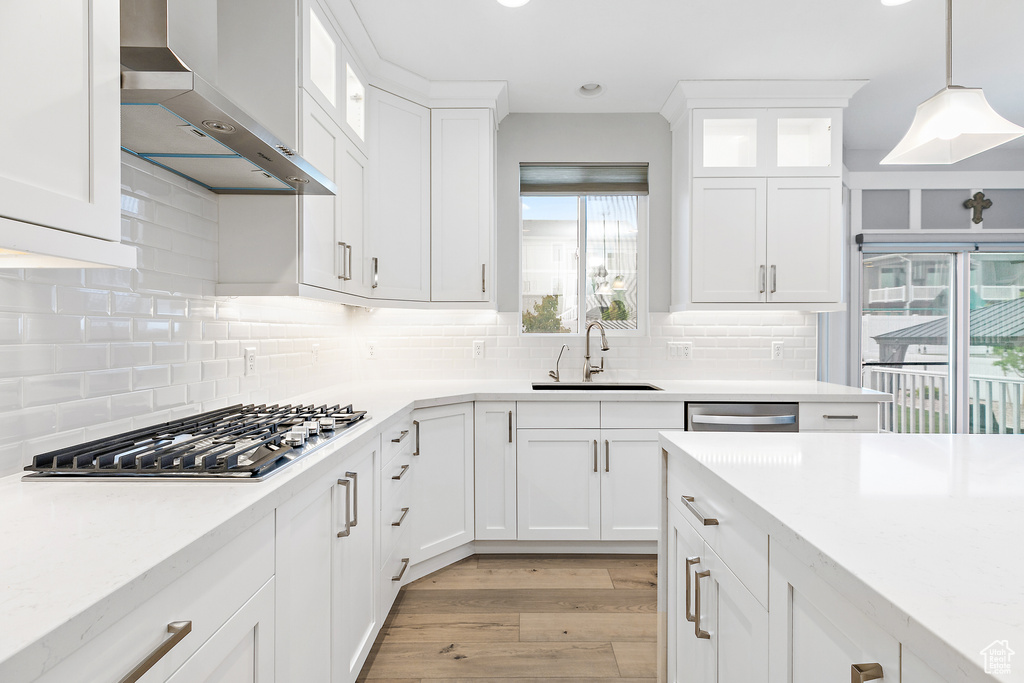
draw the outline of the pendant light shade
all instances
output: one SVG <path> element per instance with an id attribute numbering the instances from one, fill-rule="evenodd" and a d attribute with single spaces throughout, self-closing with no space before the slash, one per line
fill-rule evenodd
<path id="1" fill-rule="evenodd" d="M 911 127 L 894 149 L 879 164 L 951 164 L 998 146 L 1024 135 L 1024 128 L 1004 119 L 991 108 L 981 88 L 966 88 L 952 84 L 952 0 L 947 0 L 946 27 L 946 87 L 918 106 Z"/>
<path id="2" fill-rule="evenodd" d="M 951 164 L 1010 141 L 1024 135 L 1024 129 L 1000 116 L 988 103 L 982 89 L 948 86 L 919 106 L 910 128 L 898 145 L 879 163 L 884 164 Z"/>
<path id="3" fill-rule="evenodd" d="M 499 4 L 501 4 L 507 7 L 520 7 L 526 4 L 530 0 L 498 0 Z"/>

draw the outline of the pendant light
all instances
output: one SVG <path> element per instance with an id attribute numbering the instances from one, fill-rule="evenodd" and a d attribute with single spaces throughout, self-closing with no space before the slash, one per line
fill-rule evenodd
<path id="1" fill-rule="evenodd" d="M 526 4 L 530 0 L 498 0 L 499 4 L 503 5 L 507 7 L 520 7 Z"/>
<path id="2" fill-rule="evenodd" d="M 896 147 L 879 164 L 951 164 L 1010 141 L 1024 135 L 1024 129 L 1000 116 L 988 103 L 981 88 L 968 88 L 952 85 L 952 0 L 947 0 L 946 29 L 946 87 L 918 106 L 911 127 Z"/>

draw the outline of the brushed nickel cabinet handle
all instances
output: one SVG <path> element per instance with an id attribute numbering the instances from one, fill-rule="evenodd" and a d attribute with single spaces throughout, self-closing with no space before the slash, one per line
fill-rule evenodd
<path id="1" fill-rule="evenodd" d="M 513 413 L 510 409 L 508 412 L 508 443 L 513 443 Z"/>
<path id="2" fill-rule="evenodd" d="M 482 264 L 481 272 L 482 282 L 482 293 L 486 293 L 486 264 Z"/>
<path id="3" fill-rule="evenodd" d="M 719 525 L 719 522 L 717 518 L 706 517 L 698 510 L 694 504 L 694 496 L 681 495 L 681 500 L 686 508 L 695 515 L 702 524 L 702 525 L 707 526 Z"/>
<path id="4" fill-rule="evenodd" d="M 420 423 L 417 421 L 413 421 L 413 425 L 415 432 L 415 440 L 414 451 L 412 455 L 416 456 L 420 456 Z"/>
<path id="5" fill-rule="evenodd" d="M 826 414 L 821 417 L 826 420 L 855 420 L 859 419 L 859 415 L 830 415 Z"/>
<path id="6" fill-rule="evenodd" d="M 158 646 L 140 663 L 120 680 L 119 683 L 134 683 L 138 681 L 164 656 L 192 631 L 192 620 L 171 622 L 167 624 L 167 633 L 171 635 Z"/>
<path id="7" fill-rule="evenodd" d="M 355 527 L 358 523 L 358 480 L 356 472 L 346 472 L 344 476 L 351 478 L 353 485 L 353 503 L 352 501 L 353 517 L 350 527 Z"/>
<path id="8" fill-rule="evenodd" d="M 342 257 L 342 265 L 346 264 L 345 263 L 345 256 L 348 250 L 348 245 L 344 242 L 340 241 L 336 244 L 341 247 Z M 349 268 L 344 268 L 341 274 L 337 276 L 339 280 L 342 280 L 346 281 L 350 279 L 349 274 Z"/>
<path id="9" fill-rule="evenodd" d="M 776 293 L 777 289 L 777 270 L 776 265 L 771 265 L 771 293 Z"/>
<path id="10" fill-rule="evenodd" d="M 407 515 L 409 511 L 410 507 L 401 508 L 402 514 L 397 522 L 392 522 L 391 526 L 395 527 L 400 527 Z"/>
<path id="11" fill-rule="evenodd" d="M 863 683 L 873 680 L 883 678 L 883 666 L 879 663 L 861 663 L 861 664 L 851 664 L 851 683 Z"/>
<path id="12" fill-rule="evenodd" d="M 392 478 L 394 480 L 401 480 L 408 470 L 410 466 L 407 464 L 401 466 L 401 472 L 397 475 L 393 475 Z"/>
<path id="13" fill-rule="evenodd" d="M 598 473 L 598 441 L 595 439 L 593 442 L 593 469 L 594 473 Z"/>
<path id="14" fill-rule="evenodd" d="M 352 246 L 347 244 L 346 245 L 347 260 L 346 271 L 346 280 L 352 280 Z"/>
<path id="15" fill-rule="evenodd" d="M 391 439 L 392 443 L 398 443 L 402 441 L 409 434 L 409 430 L 402 430 L 397 438 Z"/>
<path id="16" fill-rule="evenodd" d="M 759 293 L 765 293 L 766 287 L 766 281 L 765 266 L 761 265 L 759 268 L 759 280 L 760 284 Z"/>
<path id="17" fill-rule="evenodd" d="M 698 639 L 710 639 L 710 633 L 701 628 L 701 602 L 700 579 L 710 577 L 711 573 L 709 569 L 694 574 L 695 586 L 695 634 Z"/>
<path id="18" fill-rule="evenodd" d="M 351 532 L 351 520 L 349 503 L 350 497 L 349 479 L 338 479 L 338 485 L 345 487 L 345 516 L 346 520 L 344 530 L 337 532 L 337 537 L 341 538 L 348 537 Z"/>
<path id="19" fill-rule="evenodd" d="M 402 558 L 401 561 L 403 566 L 398 575 L 392 577 L 391 581 L 401 581 L 404 574 L 409 565 L 410 558 Z"/>
<path id="20" fill-rule="evenodd" d="M 372 284 L 371 288 L 377 288 L 379 283 L 379 269 L 378 271 L 379 262 L 377 257 L 372 257 Z"/>
<path id="21" fill-rule="evenodd" d="M 610 447 L 609 440 L 604 440 L 605 450 L 605 471 L 606 473 L 610 472 Z"/>
<path id="22" fill-rule="evenodd" d="M 693 565 L 701 562 L 700 556 L 687 557 L 685 561 L 686 567 L 685 585 L 686 595 L 685 600 L 686 620 L 690 622 L 695 622 L 696 618 L 691 609 L 691 585 L 690 572 Z"/>

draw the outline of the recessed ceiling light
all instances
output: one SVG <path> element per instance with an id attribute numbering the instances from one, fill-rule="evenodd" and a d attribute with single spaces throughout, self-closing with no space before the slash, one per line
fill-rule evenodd
<path id="1" fill-rule="evenodd" d="M 530 0 L 498 0 L 499 3 L 507 7 L 520 7 L 526 4 Z"/>
<path id="2" fill-rule="evenodd" d="M 577 89 L 577 94 L 586 98 L 593 98 L 601 95 L 604 91 L 604 87 L 600 84 L 596 82 L 586 82 Z"/>

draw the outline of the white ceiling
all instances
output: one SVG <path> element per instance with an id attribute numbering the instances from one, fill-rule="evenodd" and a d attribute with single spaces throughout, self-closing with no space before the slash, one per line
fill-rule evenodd
<path id="1" fill-rule="evenodd" d="M 944 86 L 944 0 L 919 0 L 889 8 L 874 0 L 533 0 L 521 8 L 506 8 L 494 0 L 351 0 L 381 57 L 431 80 L 507 80 L 511 112 L 658 112 L 678 80 L 715 79 L 870 79 L 851 102 L 845 121 L 845 146 L 850 149 L 887 150 L 895 145 L 908 127 L 916 106 Z M 1024 122 L 1024 0 L 955 0 L 954 5 L 954 84 L 984 88 L 990 103 L 1000 114 L 1019 124 Z M 602 83 L 607 91 L 595 100 L 578 97 L 575 89 L 588 80 Z"/>

